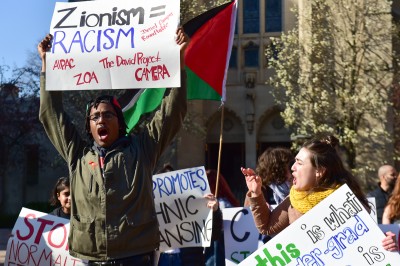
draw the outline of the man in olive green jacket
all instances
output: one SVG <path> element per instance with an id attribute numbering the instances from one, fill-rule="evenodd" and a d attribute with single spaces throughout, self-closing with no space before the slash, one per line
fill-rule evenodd
<path id="1" fill-rule="evenodd" d="M 72 256 L 87 260 L 93 265 L 109 265 L 103 263 L 108 261 L 110 265 L 152 265 L 154 250 L 158 248 L 160 240 L 159 231 L 152 192 L 152 174 L 156 163 L 162 153 L 179 130 L 186 113 L 186 73 L 182 71 L 181 88 L 171 89 L 170 94 L 164 98 L 160 108 L 156 113 L 152 120 L 140 134 L 135 136 L 126 136 L 126 126 L 119 103 L 112 96 L 103 96 L 89 102 L 86 121 L 86 131 L 94 143 L 89 143 L 83 140 L 63 109 L 61 92 L 49 92 L 45 90 L 45 52 L 50 48 L 52 36 L 48 34 L 37 47 L 42 60 L 42 67 L 39 117 L 52 143 L 68 164 L 71 178 L 71 213 L 69 243 L 69 251 Z M 181 69 L 184 69 L 184 53 L 189 41 L 182 28 L 177 29 L 177 42 L 181 50 Z"/>

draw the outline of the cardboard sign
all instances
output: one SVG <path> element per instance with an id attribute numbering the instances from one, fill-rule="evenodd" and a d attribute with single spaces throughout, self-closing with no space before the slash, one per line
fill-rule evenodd
<path id="1" fill-rule="evenodd" d="M 86 265 L 86 262 L 69 255 L 67 242 L 69 231 L 69 220 L 52 215 L 32 210 L 23 207 L 12 231 L 12 237 L 8 240 L 5 261 L 5 265 L 23 265 L 27 266 L 48 265 Z"/>
<path id="2" fill-rule="evenodd" d="M 180 1 L 176 0 L 167 1 L 157 0 L 148 1 L 144 0 L 117 0 L 113 1 L 100 0 L 96 1 L 73 2 L 69 3 L 60 2 L 56 3 L 51 23 L 50 32 L 53 36 L 52 49 L 46 54 L 46 90 L 81 90 L 179 87 L 180 83 L 180 47 L 175 43 L 176 30 L 179 22 L 180 10 Z"/>
<path id="3" fill-rule="evenodd" d="M 160 252 L 173 248 L 197 246 L 210 246 L 212 229 L 212 210 L 207 207 L 207 200 L 202 197 L 210 192 L 208 181 L 204 167 L 197 167 L 164 173 L 153 176 L 153 191 L 157 216 L 160 228 Z"/>
<path id="4" fill-rule="evenodd" d="M 258 248 L 260 241 L 260 235 L 254 223 L 254 220 L 251 212 L 249 208 L 238 207 L 236 208 L 226 208 L 222 210 L 223 216 L 225 252 L 225 262 L 226 266 L 230 266 L 238 264 L 251 254 Z"/>
<path id="5" fill-rule="evenodd" d="M 301 217 L 240 263 L 240 265 L 256 265 L 260 266 L 281 265 L 294 265 L 298 266 L 309 265 L 317 266 L 326 265 L 398 265 L 400 260 L 399 252 L 390 252 L 383 249 L 381 241 L 386 237 L 347 185 L 343 185 L 337 190 Z"/>

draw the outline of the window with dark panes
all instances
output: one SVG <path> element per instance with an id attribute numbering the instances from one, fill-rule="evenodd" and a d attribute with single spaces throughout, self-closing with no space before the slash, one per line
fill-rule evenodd
<path id="1" fill-rule="evenodd" d="M 237 68 L 237 49 L 236 47 L 232 47 L 231 56 L 230 54 L 229 68 Z"/>
<path id="2" fill-rule="evenodd" d="M 234 34 L 237 35 L 238 34 L 239 22 L 238 18 L 239 16 L 238 15 L 239 9 L 237 9 L 236 18 L 235 27 Z"/>
<path id="3" fill-rule="evenodd" d="M 244 0 L 243 3 L 243 32 L 246 33 L 259 33 L 260 31 L 260 15 L 259 0 Z"/>
<path id="4" fill-rule="evenodd" d="M 282 31 L 282 0 L 265 0 L 265 28 L 266 32 L 278 32 Z"/>
<path id="5" fill-rule="evenodd" d="M 258 54 L 259 50 L 259 46 L 253 43 L 250 43 L 244 50 L 245 63 L 245 67 L 259 67 L 259 58 Z"/>

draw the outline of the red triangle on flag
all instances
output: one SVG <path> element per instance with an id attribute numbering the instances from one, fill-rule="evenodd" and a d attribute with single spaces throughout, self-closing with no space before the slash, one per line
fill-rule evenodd
<path id="1" fill-rule="evenodd" d="M 210 86 L 220 97 L 224 102 L 225 98 L 225 87 L 226 77 L 232 45 L 235 25 L 236 24 L 237 2 L 233 1 L 211 10 L 190 21 L 184 25 L 185 30 L 191 38 L 189 45 L 185 53 L 185 63 L 187 68 L 192 72 L 201 80 Z M 196 85 L 192 89 L 190 85 L 190 75 L 188 75 L 188 94 L 190 94 L 189 90 L 196 89 Z M 191 35 L 185 29 L 199 28 Z"/>

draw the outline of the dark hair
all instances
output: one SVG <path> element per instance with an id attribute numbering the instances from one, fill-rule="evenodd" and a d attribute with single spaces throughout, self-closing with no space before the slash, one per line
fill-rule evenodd
<path id="1" fill-rule="evenodd" d="M 226 198 L 234 207 L 238 207 L 240 206 L 239 202 L 235 197 L 230 188 L 227 182 L 221 173 L 219 175 L 219 180 L 218 193 L 217 197 L 220 198 Z M 213 169 L 208 169 L 206 172 L 208 180 L 210 187 L 211 193 L 215 194 L 216 185 L 217 179 L 217 171 Z"/>
<path id="2" fill-rule="evenodd" d="M 170 164 L 166 163 L 167 164 L 164 164 L 162 169 L 159 169 L 161 170 L 157 172 L 158 174 L 163 173 L 174 171 L 174 169 Z"/>
<path id="3" fill-rule="evenodd" d="M 260 155 L 258 159 L 258 163 L 256 169 L 257 174 L 262 177 L 262 181 L 264 186 L 270 185 L 271 183 L 280 184 L 284 183 L 287 179 L 287 171 L 290 171 L 291 164 L 294 160 L 294 157 L 291 151 L 287 148 L 278 147 L 276 148 L 268 148 Z"/>
<path id="4" fill-rule="evenodd" d="M 390 222 L 393 222 L 395 220 L 400 217 L 400 177 L 397 177 L 397 179 L 394 188 L 390 197 L 388 201 L 387 205 L 390 209 L 389 217 Z"/>
<path id="5" fill-rule="evenodd" d="M 87 104 L 86 108 L 85 127 L 86 133 L 90 140 L 94 140 L 90 129 L 90 118 L 89 118 L 92 107 L 97 108 L 100 103 L 102 103 L 111 104 L 111 105 L 115 111 L 118 119 L 119 125 L 119 136 L 121 137 L 127 135 L 127 130 L 126 132 L 127 127 L 123 114 L 120 104 L 118 102 L 115 97 L 108 95 L 102 95 L 104 96 L 100 96 L 93 100 L 90 100 Z"/>
<path id="6" fill-rule="evenodd" d="M 368 211 L 370 209 L 368 202 L 362 190 L 359 182 L 355 176 L 353 176 L 351 172 L 346 169 L 336 149 L 339 143 L 338 139 L 332 135 L 320 135 L 304 143 L 303 148 L 307 149 L 312 155 L 310 159 L 313 166 L 318 170 L 323 170 L 323 175 L 317 182 L 315 189 L 316 191 L 335 187 L 346 183 Z"/>
<path id="7" fill-rule="evenodd" d="M 60 177 L 57 181 L 52 190 L 50 201 L 49 201 L 51 206 L 59 206 L 60 204 L 59 200 L 58 199 L 59 193 L 65 189 L 70 187 L 70 184 L 69 177 Z"/>

